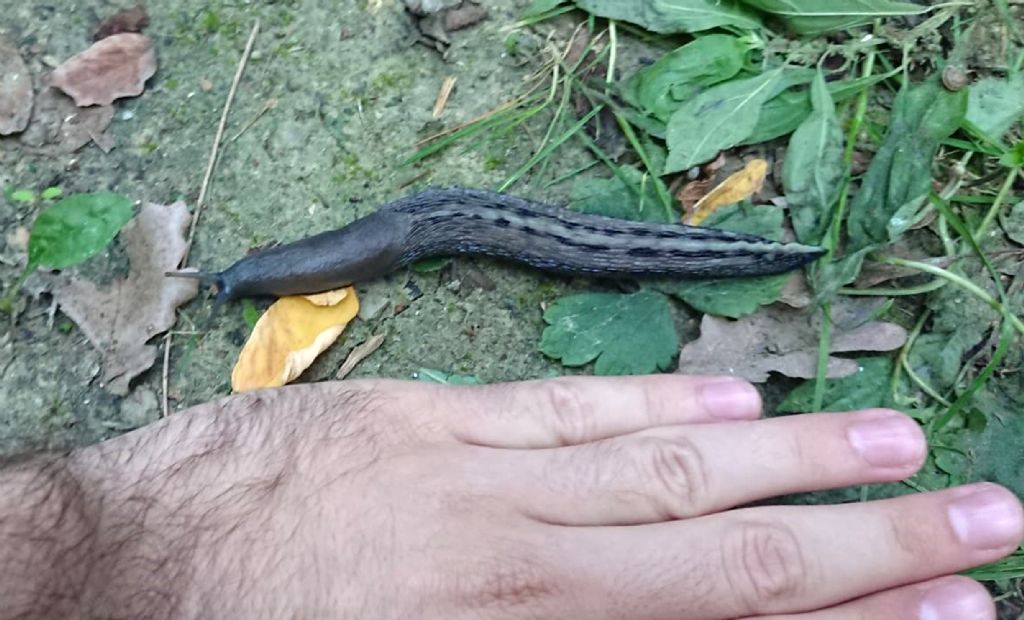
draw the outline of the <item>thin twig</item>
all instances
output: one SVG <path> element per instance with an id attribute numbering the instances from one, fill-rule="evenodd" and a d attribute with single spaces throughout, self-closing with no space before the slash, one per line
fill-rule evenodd
<path id="1" fill-rule="evenodd" d="M 220 145 L 223 139 L 228 115 L 242 75 L 252 51 L 255 40 L 260 28 L 258 19 L 254 24 L 241 57 L 228 93 L 212 146 L 210 155 L 192 218 L 186 243 L 186 249 L 179 265 L 182 269 L 187 266 L 197 226 L 210 184 L 217 159 Z M 172 343 L 172 335 L 169 331 L 165 338 L 162 373 L 162 413 L 165 418 L 169 415 L 169 373 L 170 351 Z"/>
<path id="2" fill-rule="evenodd" d="M 249 59 L 255 40 L 260 28 L 258 19 L 254 24 L 241 58 L 227 96 L 214 140 L 192 219 L 187 240 L 186 250 L 181 262 L 182 269 L 187 265 L 196 229 L 205 201 L 217 160 L 220 146 L 225 130 L 227 119 L 242 75 Z"/>
<path id="3" fill-rule="evenodd" d="M 269 98 L 261 108 L 246 125 L 244 125 L 229 141 L 231 144 L 237 140 L 247 131 L 265 114 L 276 107 L 278 102 L 276 98 Z"/>
<path id="4" fill-rule="evenodd" d="M 432 114 L 432 118 L 437 119 L 443 114 L 457 81 L 457 76 L 447 76 L 444 80 L 438 92 Z"/>

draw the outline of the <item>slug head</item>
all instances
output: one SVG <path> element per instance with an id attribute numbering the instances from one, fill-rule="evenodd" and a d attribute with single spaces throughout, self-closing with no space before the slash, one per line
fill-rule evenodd
<path id="1" fill-rule="evenodd" d="M 229 301 L 232 297 L 232 291 L 230 286 L 228 286 L 221 272 L 213 273 L 186 271 L 175 271 L 171 272 L 165 272 L 166 277 L 182 278 L 199 280 L 200 284 L 206 286 L 212 285 L 217 289 L 217 293 L 214 299 L 212 314 L 216 315 L 225 302 Z"/>

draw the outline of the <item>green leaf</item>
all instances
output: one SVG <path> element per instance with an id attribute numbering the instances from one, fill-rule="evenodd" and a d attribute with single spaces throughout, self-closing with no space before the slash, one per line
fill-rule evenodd
<path id="1" fill-rule="evenodd" d="M 745 39 L 723 34 L 713 34 L 701 37 L 667 54 L 653 64 L 637 72 L 624 82 L 622 93 L 624 100 L 644 114 L 666 123 L 679 106 L 690 100 L 702 90 L 736 76 L 742 68 L 750 45 Z"/>
<path id="2" fill-rule="evenodd" d="M 673 223 L 677 219 L 673 214 L 669 215 L 659 201 L 655 187 L 655 183 L 660 181 L 644 174 L 636 168 L 624 166 L 617 169 L 616 175 L 608 179 L 594 178 L 587 178 L 576 181 L 573 186 L 570 207 L 578 211 L 623 219 L 661 223 Z"/>
<path id="3" fill-rule="evenodd" d="M 971 336 L 961 337 L 962 332 L 924 333 L 917 338 L 908 356 L 908 364 L 921 379 L 940 392 L 944 392 L 953 386 L 961 367 L 961 358 L 968 348 L 976 344 Z"/>
<path id="4" fill-rule="evenodd" d="M 597 16 L 629 22 L 658 33 L 688 33 L 723 27 L 728 27 L 748 30 L 760 28 L 761 24 L 756 14 L 748 10 L 735 0 L 642 0 L 638 1 L 610 0 L 574 0 L 577 6 Z"/>
<path id="5" fill-rule="evenodd" d="M 740 145 L 760 144 L 788 134 L 797 129 L 802 122 L 811 114 L 813 108 L 809 90 L 801 87 L 785 90 L 767 101 L 762 108 L 760 119 L 753 133 L 740 143 Z M 892 74 L 877 74 L 854 79 L 827 83 L 829 93 L 836 102 L 845 101 L 857 95 L 865 89 L 887 79 Z M 808 81 L 813 79 L 814 72 L 812 74 Z"/>
<path id="6" fill-rule="evenodd" d="M 63 190 L 59 187 L 52 186 L 46 188 L 42 191 L 41 196 L 44 200 L 54 200 L 58 198 L 63 194 Z"/>
<path id="7" fill-rule="evenodd" d="M 526 10 L 523 15 L 524 18 L 536 17 L 554 9 L 565 2 L 567 0 L 534 0 Z"/>
<path id="8" fill-rule="evenodd" d="M 418 273 L 429 273 L 439 271 L 451 263 L 451 257 L 433 257 L 417 261 L 411 265 L 411 269 Z"/>
<path id="9" fill-rule="evenodd" d="M 762 108 L 760 117 L 757 126 L 750 135 L 738 144 L 742 145 L 751 145 L 760 144 L 788 134 L 795 130 L 812 113 L 812 106 L 807 89 L 791 89 L 783 92 L 767 101 Z"/>
<path id="10" fill-rule="evenodd" d="M 869 23 L 877 19 L 892 16 L 921 14 L 929 9 L 913 3 L 887 0 L 742 0 L 746 4 L 777 16 L 794 32 L 800 34 L 815 34 L 850 28 Z"/>
<path id="11" fill-rule="evenodd" d="M 753 313 L 761 306 L 778 300 L 790 274 L 775 275 L 749 278 L 728 278 L 658 282 L 658 288 L 680 299 L 698 311 L 718 316 L 737 318 Z M 784 215 L 781 209 L 771 206 L 754 206 L 746 203 L 727 207 L 717 211 L 706 221 L 705 226 L 750 234 L 774 240 L 781 239 Z"/>
<path id="12" fill-rule="evenodd" d="M 1000 218 L 1000 223 L 1008 237 L 1015 242 L 1024 246 L 1024 202 L 1019 202 L 1008 213 Z"/>
<path id="13" fill-rule="evenodd" d="M 794 133 L 787 148 L 783 171 L 783 184 L 796 236 L 802 243 L 815 245 L 820 243 L 826 231 L 832 207 L 838 198 L 845 170 L 843 163 L 843 137 L 832 99 L 823 76 L 820 72 L 812 85 L 811 93 L 813 112 Z"/>
<path id="14" fill-rule="evenodd" d="M 1019 496 L 1024 496 L 1024 439 L 1024 386 L 1018 377 L 1007 375 L 999 379 L 993 378 L 975 398 L 976 407 L 986 415 L 988 423 L 981 432 L 961 434 L 972 461 L 972 478 L 993 481 L 1007 486 Z"/>
<path id="15" fill-rule="evenodd" d="M 566 366 L 581 366 L 596 360 L 594 371 L 599 375 L 638 375 L 669 369 L 678 351 L 679 341 L 668 300 L 661 293 L 642 291 L 632 294 L 588 293 L 564 297 L 555 301 L 544 314 L 544 319 L 549 325 L 543 333 L 539 349 L 546 355 L 559 360 Z"/>
<path id="16" fill-rule="evenodd" d="M 474 375 L 461 375 L 428 368 L 419 368 L 415 374 L 415 378 L 422 381 L 429 382 L 438 383 L 446 385 L 479 385 L 484 383 L 479 378 Z"/>
<path id="17" fill-rule="evenodd" d="M 897 96 L 893 104 L 888 131 L 882 145 L 870 164 L 859 191 L 851 203 L 848 230 L 851 250 L 890 242 L 888 228 L 892 217 L 909 203 L 919 203 L 925 200 L 932 187 L 931 168 L 941 140 L 949 136 L 962 124 L 967 106 L 967 91 L 951 92 L 943 88 L 935 76 L 922 84 L 905 87 Z"/>
<path id="18" fill-rule="evenodd" d="M 1024 167 L 1024 140 L 1016 142 L 1016 143 L 1000 157 L 1000 164 L 1008 168 L 1019 168 Z"/>
<path id="19" fill-rule="evenodd" d="M 21 203 L 32 203 L 37 199 L 34 191 L 22 189 L 13 191 L 9 195 L 10 200 Z"/>
<path id="20" fill-rule="evenodd" d="M 665 173 L 678 172 L 709 161 L 715 157 L 719 151 L 735 146 L 752 134 L 758 123 L 762 107 L 768 99 L 776 94 L 775 88 L 782 76 L 782 69 L 777 69 L 751 78 L 733 80 L 711 87 L 680 107 L 670 118 L 666 132 L 669 154 Z"/>
<path id="21" fill-rule="evenodd" d="M 886 357 L 871 357 L 857 359 L 860 369 L 856 374 L 843 378 L 826 380 L 822 412 L 844 412 L 879 407 L 888 407 L 892 405 L 888 386 L 893 367 L 892 361 Z M 781 413 L 799 413 L 810 412 L 814 398 L 815 380 L 808 380 L 790 392 L 777 409 Z"/>
<path id="22" fill-rule="evenodd" d="M 836 260 L 822 264 L 814 274 L 814 288 L 818 302 L 826 302 L 832 300 L 841 288 L 855 281 L 861 270 L 866 257 L 874 248 L 864 248 Z"/>
<path id="23" fill-rule="evenodd" d="M 254 329 L 262 313 L 250 299 L 244 298 L 242 301 L 242 315 L 244 321 L 250 330 Z"/>
<path id="24" fill-rule="evenodd" d="M 31 268 L 43 266 L 55 269 L 63 269 L 80 263 L 101 251 L 111 242 L 121 228 L 133 217 L 132 202 L 121 195 L 110 192 L 97 192 L 72 195 L 61 200 L 45 210 L 35 220 L 30 234 L 28 263 Z"/>
<path id="25" fill-rule="evenodd" d="M 1005 78 L 986 77 L 970 85 L 966 118 L 970 122 L 984 133 L 996 140 L 1000 140 L 1024 113 L 1024 73 L 1017 73 Z"/>

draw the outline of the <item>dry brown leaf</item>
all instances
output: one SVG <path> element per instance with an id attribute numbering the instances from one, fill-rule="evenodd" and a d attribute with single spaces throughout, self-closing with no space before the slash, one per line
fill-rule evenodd
<path id="1" fill-rule="evenodd" d="M 93 141 L 104 151 L 109 151 L 114 141 L 104 132 L 113 119 L 114 110 L 112 106 L 93 106 L 85 108 L 78 108 L 70 98 L 55 88 L 45 88 L 37 97 L 31 123 L 20 137 L 20 141 L 27 146 L 31 147 L 41 154 L 56 155 L 70 154 Z"/>
<path id="2" fill-rule="evenodd" d="M 121 33 L 141 33 L 149 24 L 149 18 L 141 4 L 131 8 L 122 10 L 104 20 L 99 26 L 92 40 L 97 41 Z"/>
<path id="3" fill-rule="evenodd" d="M 378 350 L 382 344 L 385 338 L 385 334 L 377 334 L 353 348 L 335 375 L 335 379 L 340 380 L 345 379 L 355 368 L 358 364 Z"/>
<path id="4" fill-rule="evenodd" d="M 101 289 L 88 280 L 64 276 L 58 277 L 54 287 L 54 295 L 63 312 L 75 322 L 102 356 L 103 371 L 101 380 L 108 391 L 121 395 L 127 394 L 132 379 L 152 366 L 157 356 L 157 347 L 145 344 L 154 336 L 169 329 L 174 324 L 176 308 L 194 297 L 198 289 L 198 280 L 165 277 L 165 271 L 176 269 L 186 250 L 185 236 L 191 217 L 185 204 L 180 201 L 168 206 L 149 204 L 121 231 L 120 239 L 132 265 L 126 279 L 116 280 L 107 288 Z"/>
<path id="5" fill-rule="evenodd" d="M 709 190 L 714 180 L 712 177 L 707 179 L 691 181 L 684 184 L 676 193 L 676 197 L 679 201 L 683 209 L 684 220 L 688 220 L 693 216 L 696 205 L 702 200 Z"/>
<path id="6" fill-rule="evenodd" d="M 347 325 L 358 314 L 359 304 L 354 288 L 350 287 L 315 296 L 290 296 L 280 298 L 260 317 L 242 351 L 232 373 L 232 387 L 235 392 L 282 386 L 298 377 L 327 348 L 341 335 Z M 336 299 L 334 304 L 323 303 L 332 296 Z"/>
<path id="7" fill-rule="evenodd" d="M 813 294 L 808 286 L 805 274 L 800 271 L 796 271 L 787 281 L 781 293 L 779 300 L 782 303 L 793 308 L 806 308 L 813 302 Z"/>
<path id="8" fill-rule="evenodd" d="M 685 223 L 692 225 L 700 225 L 704 220 L 721 207 L 735 204 L 752 196 L 762 189 L 768 169 L 768 162 L 763 159 L 753 159 L 743 169 L 731 175 L 707 194 L 693 207 L 692 214 L 687 217 Z"/>
<path id="9" fill-rule="evenodd" d="M 118 98 L 140 95 L 143 91 L 146 81 L 155 73 L 157 65 L 154 45 L 147 36 L 135 33 L 120 33 L 100 40 L 85 50 L 67 60 L 52 73 L 52 84 L 71 96 L 79 107 L 94 105 L 108 105 Z"/>
<path id="10" fill-rule="evenodd" d="M 763 308 L 759 312 L 735 321 L 706 315 L 702 319 L 700 338 L 684 346 L 680 355 L 679 372 L 688 374 L 733 375 L 755 382 L 765 382 L 772 371 L 794 378 L 813 378 L 816 372 L 820 326 L 820 313 L 810 314 L 777 304 Z M 855 301 L 851 307 L 842 307 L 845 302 L 839 301 L 833 311 L 831 353 L 863 351 L 889 351 L 901 347 L 907 339 L 906 330 L 895 324 L 876 321 L 864 323 L 863 311 Z M 858 371 L 858 364 L 852 359 L 829 357 L 827 377 L 834 378 L 848 376 Z"/>
<path id="11" fill-rule="evenodd" d="M 0 39 L 0 135 L 7 135 L 23 131 L 27 126 L 32 113 L 33 103 L 33 87 L 32 78 L 17 49 Z"/>

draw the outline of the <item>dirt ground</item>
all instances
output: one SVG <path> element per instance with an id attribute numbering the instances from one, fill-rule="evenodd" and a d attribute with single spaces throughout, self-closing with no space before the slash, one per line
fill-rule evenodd
<path id="1" fill-rule="evenodd" d="M 291 240 L 345 224 L 387 201 L 428 185 L 497 186 L 530 154 L 531 136 L 517 135 L 468 153 L 458 147 L 415 166 L 400 166 L 422 137 L 480 115 L 514 96 L 531 67 L 528 58 L 510 56 L 505 39 L 527 1 L 488 1 L 489 19 L 455 34 L 447 57 L 417 42 L 420 32 L 398 1 L 311 0 L 264 3 L 157 0 L 146 4 L 152 22 L 146 32 L 156 41 L 160 68 L 142 97 L 120 101 L 110 130 L 117 146 L 107 154 L 91 145 L 70 156 L 31 155 L 13 138 L 0 139 L 0 186 L 35 190 L 58 185 L 66 194 L 110 189 L 138 201 L 168 203 L 181 198 L 193 207 L 225 99 L 252 24 L 259 19 L 261 28 L 229 118 L 223 146 L 190 264 L 208 270 L 221 270 L 257 246 Z M 484 381 L 540 377 L 563 370 L 537 351 L 542 305 L 570 289 L 590 286 L 484 260 L 459 260 L 437 273 L 405 272 L 359 287 L 364 317 L 303 378 L 312 381 L 332 376 L 351 348 L 373 334 L 387 333 L 384 347 L 358 367 L 353 376 L 411 377 L 420 366 L 479 376 Z M 71 322 L 58 312 L 51 326 L 49 297 L 32 298 L 16 327 L 0 335 L 0 452 L 82 445 L 149 423 L 160 416 L 161 363 L 134 382 L 131 394 L 116 398 L 98 386 L 99 355 Z M 206 295 L 184 307 L 176 329 L 186 332 L 175 337 L 168 377 L 172 411 L 229 393 L 230 369 L 248 332 L 239 303 L 230 305 L 208 323 L 210 300 Z M 1 0 L 0 35 L 19 48 L 35 75 L 84 48 L 100 19 L 124 7 L 122 2 L 78 1 L 47 5 Z M 81 268 L 81 272 L 102 282 L 123 274 L 127 264 L 116 244 Z M 38 209 L 0 200 L 0 224 L 6 232 L 30 223 Z M 457 86 L 440 121 L 431 117 L 436 95 L 446 76 L 456 76 Z M 565 201 L 568 184 L 541 190 L 521 185 L 516 191 L 552 202 Z M 0 278 L 9 283 L 19 274 L 16 265 L 0 265 Z M 693 330 L 692 318 L 680 315 L 681 328 Z M 259 116 L 270 99 L 277 105 Z"/>

